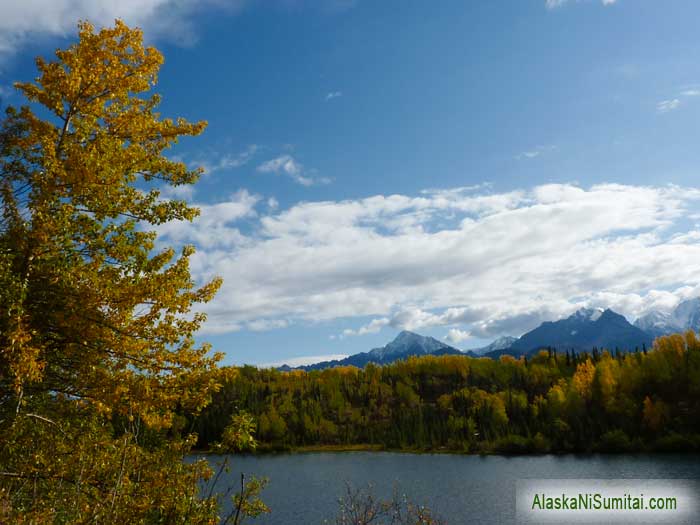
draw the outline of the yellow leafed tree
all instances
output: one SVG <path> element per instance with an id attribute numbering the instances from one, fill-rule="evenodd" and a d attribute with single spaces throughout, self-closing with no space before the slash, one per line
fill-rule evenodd
<path id="1" fill-rule="evenodd" d="M 2 381 L 3 395 L 21 399 L 35 391 L 50 391 L 83 400 L 106 412 L 112 410 L 156 424 L 167 425 L 176 402 L 197 408 L 205 401 L 209 388 L 206 372 L 215 364 L 206 346 L 195 347 L 193 335 L 203 320 L 201 315 L 187 316 L 194 303 L 210 300 L 219 285 L 218 280 L 196 289 L 188 271 L 188 257 L 193 250 L 186 247 L 177 259 L 171 248 L 152 256 L 155 234 L 147 227 L 175 219 L 192 219 L 198 212 L 184 202 L 160 199 L 158 184 L 192 184 L 200 173 L 168 158 L 162 153 L 183 135 L 198 135 L 206 124 L 160 118 L 156 110 L 160 96 L 151 94 L 163 56 L 155 49 L 143 47 L 141 32 L 117 22 L 115 27 L 96 32 L 87 22 L 80 25 L 80 41 L 66 50 L 56 51 L 57 60 L 49 63 L 37 58 L 39 73 L 36 83 L 16 84 L 29 100 L 52 116 L 44 119 L 28 106 L 9 110 L 3 132 L 3 154 L 1 163 L 3 216 L 1 244 L 3 291 L 0 349 L 3 358 Z"/>
<path id="2" fill-rule="evenodd" d="M 579 363 L 573 376 L 572 383 L 574 389 L 580 397 L 587 401 L 591 399 L 592 392 L 592 387 L 596 368 L 591 360 L 586 360 L 585 362 Z"/>
<path id="3" fill-rule="evenodd" d="M 57 52 L 55 61 L 37 60 L 38 76 L 34 82 L 15 85 L 31 104 L 18 109 L 8 108 L 0 130 L 0 375 L 0 523 L 217 523 L 217 498 L 199 498 L 199 483 L 210 472 L 202 462 L 192 465 L 182 461 L 193 438 L 179 439 L 176 413 L 195 412 L 205 406 L 218 383 L 217 355 L 211 355 L 208 345 L 195 345 L 194 335 L 204 319 L 192 306 L 210 300 L 220 285 L 218 278 L 198 288 L 189 273 L 188 260 L 194 249 L 186 246 L 178 256 L 171 248 L 156 252 L 154 226 L 172 220 L 192 220 L 199 212 L 182 201 L 161 198 L 159 187 L 194 183 L 201 173 L 163 154 L 182 136 L 201 134 L 206 124 L 161 118 L 157 111 L 160 97 L 152 92 L 163 57 L 155 48 L 143 46 L 142 32 L 117 21 L 114 27 L 97 31 L 87 22 L 80 23 L 78 43 Z M 254 498 L 257 492 L 248 490 L 244 498 Z M 250 424 L 240 432 L 249 438 Z"/>

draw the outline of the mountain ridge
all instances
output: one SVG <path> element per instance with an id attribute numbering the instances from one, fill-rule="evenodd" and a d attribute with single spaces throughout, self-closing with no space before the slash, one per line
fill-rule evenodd
<path id="1" fill-rule="evenodd" d="M 590 351 L 594 348 L 627 351 L 652 345 L 655 337 L 689 329 L 700 331 L 700 297 L 680 303 L 671 313 L 651 312 L 637 319 L 633 325 L 622 315 L 609 308 L 582 308 L 565 318 L 553 321 L 546 321 L 518 338 L 510 336 L 501 336 L 488 345 L 464 351 L 431 337 L 404 330 L 384 346 L 349 356 L 340 360 L 327 361 L 296 367 L 302 370 L 316 370 L 338 366 L 351 366 L 364 367 L 367 363 L 386 364 L 412 356 L 429 355 L 462 355 L 497 359 L 503 355 L 521 356 L 530 355 L 544 348 L 556 348 L 560 350 Z M 290 366 L 284 365 L 279 370 L 293 370 Z"/>
<path id="2" fill-rule="evenodd" d="M 634 325 L 648 333 L 654 337 L 692 330 L 696 332 L 700 332 L 700 298 L 693 298 L 681 302 L 674 308 L 669 311 L 657 310 L 653 310 L 642 316 L 635 321 Z"/>
<path id="3" fill-rule="evenodd" d="M 286 365 L 278 368 L 282 370 L 290 370 L 295 369 L 308 371 L 341 366 L 356 366 L 361 368 L 370 363 L 381 365 L 386 364 L 413 356 L 430 355 L 466 355 L 458 349 L 429 336 L 423 336 L 409 331 L 403 330 L 391 341 L 383 347 L 375 348 L 369 351 L 351 355 L 341 360 L 326 361 L 292 368 Z"/>
<path id="4" fill-rule="evenodd" d="M 626 318 L 610 309 L 591 309 L 581 308 L 568 317 L 555 321 L 548 321 L 520 337 L 511 347 L 510 355 L 519 355 L 532 353 L 544 347 L 553 347 L 561 349 L 572 349 L 578 351 L 583 351 L 601 348 L 627 350 L 649 346 L 653 343 L 653 337 L 628 322 Z"/>

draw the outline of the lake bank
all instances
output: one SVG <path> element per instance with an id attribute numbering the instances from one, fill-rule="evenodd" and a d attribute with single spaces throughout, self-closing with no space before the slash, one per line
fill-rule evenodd
<path id="1" fill-rule="evenodd" d="M 628 455 L 649 454 L 700 454 L 700 436 L 678 436 L 678 439 L 660 440 L 650 445 L 635 447 L 598 446 L 582 450 L 564 450 L 538 449 L 518 441 L 496 442 L 481 442 L 470 448 L 437 447 L 433 448 L 404 447 L 400 448 L 390 447 L 380 444 L 361 443 L 353 444 L 328 444 L 297 446 L 278 446 L 261 443 L 252 455 L 272 455 L 288 453 L 356 452 L 383 452 L 417 454 L 439 454 L 477 456 L 492 455 L 515 456 L 564 455 L 624 454 Z M 215 454 L 220 453 L 213 449 L 201 449 L 192 451 L 197 454 Z"/>

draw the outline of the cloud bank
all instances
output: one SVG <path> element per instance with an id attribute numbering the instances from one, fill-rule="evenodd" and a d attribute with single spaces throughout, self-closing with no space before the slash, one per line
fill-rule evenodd
<path id="1" fill-rule="evenodd" d="M 63 36 L 75 34 L 78 19 L 86 19 L 99 26 L 111 25 L 117 17 L 129 24 L 145 28 L 149 37 L 165 37 L 181 43 L 192 43 L 196 37 L 191 18 L 197 12 L 209 9 L 216 9 L 235 13 L 249 3 L 245 0 L 121 0 L 117 2 L 109 0 L 34 0 L 19 2 L 12 0 L 0 0 L 0 56 L 12 54 L 26 42 L 32 38 L 46 36 Z"/>
<path id="2" fill-rule="evenodd" d="M 387 326 L 414 329 L 435 326 L 458 328 L 450 340 L 463 339 L 466 331 L 478 338 L 506 334 L 519 335 L 542 321 L 565 315 L 582 305 L 611 307 L 632 318 L 652 308 L 665 307 L 700 291 L 700 230 L 689 219 L 700 200 L 700 189 L 671 186 L 655 187 L 606 184 L 583 188 L 568 184 L 552 184 L 494 194 L 483 188 L 425 191 L 418 196 L 378 195 L 358 200 L 303 202 L 282 211 L 266 205 L 265 199 L 242 190 L 223 203 L 202 206 L 202 216 L 193 223 L 171 223 L 159 229 L 161 243 L 193 243 L 200 248 L 191 261 L 193 273 L 199 281 L 218 275 L 224 278 L 223 290 L 205 307 L 209 317 L 205 332 L 216 333 L 341 319 L 349 325 L 343 336 L 370 334 Z M 353 322 L 353 318 L 372 318 L 368 324 Z"/>
<path id="3" fill-rule="evenodd" d="M 117 17 L 130 25 L 143 28 L 148 39 L 159 38 L 183 45 L 189 45 L 196 41 L 195 15 L 205 11 L 215 11 L 225 14 L 236 14 L 250 5 L 257 4 L 285 9 L 310 7 L 331 13 L 353 8 L 356 0 L 118 0 L 0 0 L 0 59 L 13 54 L 28 41 L 47 36 L 62 37 L 75 34 L 78 20 L 88 20 L 98 26 L 110 26 Z"/>

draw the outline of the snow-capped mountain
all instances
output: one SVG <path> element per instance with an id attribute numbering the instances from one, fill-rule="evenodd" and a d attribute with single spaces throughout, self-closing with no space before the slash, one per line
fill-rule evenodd
<path id="1" fill-rule="evenodd" d="M 652 346 L 653 338 L 649 333 L 631 324 L 621 315 L 611 310 L 582 308 L 566 318 L 551 322 L 546 322 L 519 338 L 507 336 L 500 337 L 487 346 L 463 352 L 434 338 L 407 331 L 400 332 L 395 339 L 384 346 L 349 356 L 341 360 L 327 361 L 297 368 L 307 370 L 315 370 L 341 366 L 356 366 L 361 368 L 369 363 L 386 364 L 412 356 L 431 355 L 467 355 L 473 357 L 482 356 L 496 358 L 504 354 L 519 355 L 532 353 L 547 347 L 553 347 L 562 351 L 572 349 L 579 351 L 590 351 L 595 347 L 623 351 Z M 700 298 L 692 305 L 685 305 L 674 313 L 673 322 L 681 322 L 695 326 L 700 325 Z M 649 322 L 667 322 L 669 317 L 658 316 L 654 318 L 649 316 Z M 289 366 L 282 366 L 280 370 L 291 370 Z"/>
<path id="2" fill-rule="evenodd" d="M 677 325 L 675 320 L 670 312 L 653 311 L 637 319 L 634 324 L 637 327 L 655 337 L 680 330 L 680 326 Z"/>
<path id="3" fill-rule="evenodd" d="M 510 336 L 503 336 L 498 338 L 488 345 L 478 348 L 474 348 L 466 352 L 479 356 L 495 351 L 510 348 L 512 345 L 518 338 Z"/>
<path id="4" fill-rule="evenodd" d="M 441 350 L 448 349 L 456 349 L 434 338 L 423 336 L 407 331 L 403 331 L 398 334 L 396 338 L 383 347 L 374 349 L 369 352 L 369 356 L 378 361 L 383 361 L 398 356 L 433 354 Z"/>
<path id="5" fill-rule="evenodd" d="M 603 314 L 605 310 L 601 308 L 579 308 L 573 315 L 569 317 L 581 322 L 593 321 L 597 321 Z"/>
<path id="6" fill-rule="evenodd" d="M 678 324 L 686 330 L 690 329 L 696 331 L 700 328 L 700 298 L 695 298 L 681 302 L 673 311 L 673 316 Z"/>
<path id="7" fill-rule="evenodd" d="M 700 332 L 700 297 L 680 302 L 672 311 L 652 311 L 641 317 L 635 321 L 634 325 L 648 333 L 653 337 L 691 330 L 696 332 Z"/>
<path id="8" fill-rule="evenodd" d="M 645 345 L 650 346 L 653 338 L 645 332 L 629 323 L 623 316 L 609 309 L 604 310 L 583 308 L 566 318 L 552 322 L 545 322 L 533 330 L 525 334 L 512 344 L 507 353 L 517 354 L 528 353 L 546 347 L 554 347 L 563 351 L 567 349 L 590 350 L 594 347 L 611 349 L 630 350 Z"/>
<path id="9" fill-rule="evenodd" d="M 363 352 L 349 356 L 341 360 L 326 361 L 297 368 L 307 370 L 315 370 L 341 366 L 356 366 L 362 368 L 368 363 L 385 364 L 412 356 L 431 355 L 462 355 L 461 351 L 434 338 L 417 334 L 407 331 L 401 331 L 396 338 L 383 347 L 373 349 L 368 352 Z M 291 368 L 284 366 L 280 368 L 284 370 Z"/>

